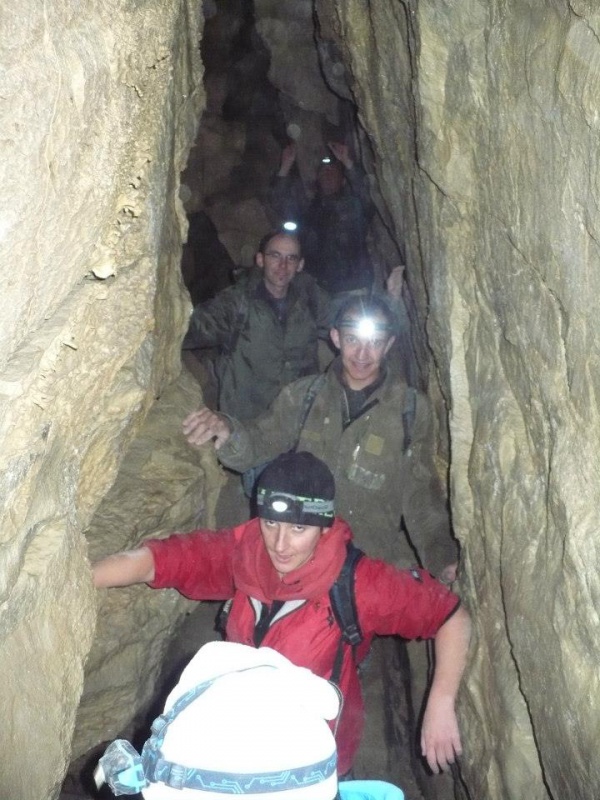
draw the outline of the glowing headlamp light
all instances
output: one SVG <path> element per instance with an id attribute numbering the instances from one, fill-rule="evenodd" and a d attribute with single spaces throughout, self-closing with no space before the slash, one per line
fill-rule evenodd
<path id="1" fill-rule="evenodd" d="M 288 220 L 283 223 L 282 227 L 285 231 L 290 232 L 294 232 L 298 229 L 298 225 L 295 221 L 291 220 Z"/>
<path id="2" fill-rule="evenodd" d="M 280 499 L 276 499 L 271 502 L 271 508 L 276 512 L 282 514 L 289 510 L 290 507 L 288 502 L 284 500 Z"/>
<path id="3" fill-rule="evenodd" d="M 321 159 L 321 163 L 324 164 L 330 164 L 331 162 L 331 158 L 326 156 Z"/>
<path id="4" fill-rule="evenodd" d="M 376 324 L 372 319 L 368 318 L 362 318 L 358 323 L 356 330 L 357 330 L 358 335 L 365 338 L 369 338 L 373 337 L 376 332 Z"/>
<path id="5" fill-rule="evenodd" d="M 390 325 L 384 321 L 377 321 L 370 317 L 362 317 L 358 319 L 354 318 L 342 319 L 339 327 L 346 328 L 352 328 L 360 338 L 371 339 L 377 334 L 389 334 L 391 331 Z"/>

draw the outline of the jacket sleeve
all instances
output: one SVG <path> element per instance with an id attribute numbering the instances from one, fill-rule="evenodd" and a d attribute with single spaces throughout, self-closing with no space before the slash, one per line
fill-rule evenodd
<path id="1" fill-rule="evenodd" d="M 228 418 L 233 433 L 217 452 L 218 457 L 223 465 L 238 472 L 242 472 L 273 458 L 295 446 L 299 436 L 303 401 L 309 387 L 315 379 L 315 375 L 303 378 L 285 386 L 266 412 L 253 420 L 242 422 L 236 419 Z"/>
<path id="2" fill-rule="evenodd" d="M 380 635 L 397 635 L 410 639 L 434 637 L 439 629 L 460 605 L 460 598 L 427 572 L 419 569 L 401 570 L 379 560 L 363 557 L 357 566 L 355 577 L 355 594 L 358 616 L 363 636 Z"/>
<path id="3" fill-rule="evenodd" d="M 235 539 L 233 530 L 214 531 L 199 530 L 185 534 L 174 534 L 165 539 L 157 539 L 144 542 L 153 554 L 155 565 L 155 579 L 150 585 L 153 588 L 175 588 L 186 597 L 196 600 L 223 600 L 232 597 L 234 593 L 232 562 Z"/>
<path id="4" fill-rule="evenodd" d="M 458 545 L 451 532 L 449 512 L 446 498 L 433 461 L 434 443 L 434 432 L 432 415 L 428 399 L 418 391 L 416 401 L 416 409 L 411 442 L 406 454 L 403 485 L 403 517 L 412 543 L 416 549 L 422 565 L 435 575 L 440 574 L 445 567 L 458 561 Z"/>
<path id="5" fill-rule="evenodd" d="M 239 303 L 238 294 L 233 287 L 220 292 L 215 298 L 198 305 L 194 308 L 191 316 L 188 330 L 183 343 L 183 349 L 199 349 L 215 347 L 221 349 L 225 347 L 231 338 L 233 329 L 236 323 L 236 310 Z"/>

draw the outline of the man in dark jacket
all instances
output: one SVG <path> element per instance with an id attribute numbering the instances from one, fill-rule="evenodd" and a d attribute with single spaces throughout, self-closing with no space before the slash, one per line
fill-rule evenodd
<path id="1" fill-rule="evenodd" d="M 245 421 L 265 411 L 284 385 L 298 378 L 318 371 L 318 337 L 326 338 L 329 319 L 329 298 L 310 276 L 303 273 L 304 261 L 297 236 L 283 232 L 274 232 L 264 238 L 256 257 L 256 267 L 234 285 L 221 292 L 213 299 L 197 306 L 192 313 L 189 332 L 184 341 L 184 349 L 216 348 L 216 366 L 219 411 Z"/>
<path id="2" fill-rule="evenodd" d="M 328 146 L 332 156 L 324 158 L 317 171 L 317 191 L 312 201 L 306 194 L 297 175 L 292 172 L 296 157 L 296 146 L 293 142 L 283 150 L 280 168 L 272 183 L 270 201 L 274 209 L 280 216 L 297 222 L 304 255 L 306 259 L 306 270 L 315 277 L 320 286 L 332 295 L 353 291 L 370 289 L 373 281 L 373 271 L 366 245 L 367 229 L 372 206 L 363 182 L 363 175 L 350 156 L 348 145 L 331 141 Z"/>

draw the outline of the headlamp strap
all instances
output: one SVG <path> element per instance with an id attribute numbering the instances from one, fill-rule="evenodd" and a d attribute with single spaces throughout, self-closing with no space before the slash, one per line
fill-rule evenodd
<path id="1" fill-rule="evenodd" d="M 258 665 L 221 674 L 214 677 L 197 685 L 179 697 L 170 709 L 155 719 L 151 727 L 152 734 L 144 745 L 141 756 L 147 778 L 151 781 L 163 780 L 155 775 L 159 763 L 171 764 L 160 758 L 162 748 L 168 727 L 182 711 L 201 695 L 220 678 L 231 674 L 244 672 L 265 667 L 275 668 L 271 665 Z"/>
<path id="2" fill-rule="evenodd" d="M 337 766 L 337 754 L 335 750 L 329 757 L 319 762 L 295 769 L 285 769 L 273 772 L 244 774 L 215 771 L 190 767 L 163 759 L 161 750 L 168 727 L 179 714 L 221 677 L 263 668 L 276 669 L 275 665 L 263 664 L 221 674 L 197 685 L 178 698 L 169 711 L 156 718 L 152 725 L 152 734 L 145 744 L 140 757 L 130 743 L 124 740 L 116 740 L 109 747 L 100 761 L 105 779 L 115 794 L 136 794 L 152 783 L 162 783 L 176 789 L 188 788 L 225 794 L 271 793 L 289 789 L 306 787 L 322 782 L 335 773 Z"/>
<path id="3" fill-rule="evenodd" d="M 331 756 L 316 763 L 302 767 L 261 773 L 233 773 L 188 767 L 161 759 L 156 762 L 154 781 L 162 783 L 176 789 L 189 789 L 235 795 L 254 794 L 265 794 L 310 786 L 322 782 L 335 773 L 337 765 L 337 755 L 335 749 Z"/>
<path id="4" fill-rule="evenodd" d="M 301 768 L 280 770 L 273 772 L 245 774 L 216 771 L 188 767 L 162 758 L 161 750 L 168 727 L 175 718 L 219 678 L 234 673 L 230 672 L 215 677 L 192 688 L 178 699 L 169 711 L 155 719 L 152 728 L 152 734 L 144 746 L 141 756 L 145 777 L 152 782 L 160 782 L 173 788 L 181 789 L 186 788 L 228 794 L 269 793 L 288 789 L 304 787 L 319 783 L 331 776 L 337 769 L 337 754 L 335 749 L 331 756 L 321 761 Z M 240 673 L 262 668 L 277 669 L 274 665 L 264 664 L 234 671 Z"/>
<path id="5" fill-rule="evenodd" d="M 310 498 L 299 496 L 289 493 L 267 489 L 259 488 L 257 494 L 257 506 L 262 507 L 269 508 L 280 514 L 296 509 L 301 513 L 306 514 L 313 514 L 333 517 L 334 513 L 334 503 L 333 499 Z M 281 510 L 275 504 L 278 500 L 283 501 Z"/>

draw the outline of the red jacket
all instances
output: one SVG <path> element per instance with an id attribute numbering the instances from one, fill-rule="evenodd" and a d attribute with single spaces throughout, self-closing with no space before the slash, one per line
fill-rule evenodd
<path id="1" fill-rule="evenodd" d="M 285 605 L 275 617 L 261 643 L 278 651 L 297 665 L 306 667 L 324 678 L 331 676 L 341 634 L 332 612 L 328 592 L 341 567 L 351 533 L 346 523 L 339 519 L 319 542 L 312 560 L 281 581 L 271 565 L 261 539 L 259 521 L 255 519 L 234 529 L 215 532 L 202 530 L 144 543 L 153 553 L 155 564 L 154 588 L 174 587 L 190 599 L 207 600 L 233 599 L 226 630 L 228 640 L 251 645 L 261 604 L 284 599 Z M 365 656 L 374 635 L 396 634 L 408 639 L 433 637 L 459 604 L 459 598 L 424 571 L 399 570 L 382 561 L 362 557 L 355 571 L 355 598 L 363 639 L 359 649 L 358 660 Z M 364 710 L 357 670 L 350 648 L 346 645 L 339 685 L 344 698 L 344 707 L 336 735 L 338 747 L 338 772 L 344 775 L 351 767 L 362 733 Z"/>

